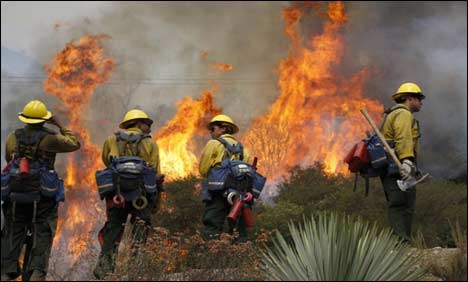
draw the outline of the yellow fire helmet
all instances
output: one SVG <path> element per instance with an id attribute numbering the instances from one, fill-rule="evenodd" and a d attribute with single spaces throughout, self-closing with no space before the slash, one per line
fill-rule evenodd
<path id="1" fill-rule="evenodd" d="M 29 124 L 36 124 L 44 122 L 50 119 L 52 116 L 51 112 L 49 111 L 44 103 L 38 100 L 33 100 L 28 103 L 24 106 L 23 112 L 19 113 L 18 114 L 18 118 L 23 122 Z"/>
<path id="2" fill-rule="evenodd" d="M 147 114 L 143 111 L 138 109 L 134 109 L 129 111 L 125 114 L 123 121 L 120 123 L 119 127 L 122 129 L 126 129 L 129 122 L 138 119 L 143 119 L 149 121 L 151 125 L 153 122 L 153 120 L 149 118 Z"/>
<path id="3" fill-rule="evenodd" d="M 409 83 L 403 83 L 398 89 L 396 93 L 392 95 L 392 98 L 395 100 L 399 98 L 403 97 L 409 94 L 415 95 L 419 95 L 423 100 L 425 97 L 425 95 L 423 95 L 421 90 L 419 86 L 417 84 L 408 82 Z"/>
<path id="4" fill-rule="evenodd" d="M 233 134 L 238 132 L 239 130 L 238 126 L 234 123 L 234 122 L 229 116 L 221 114 L 214 117 L 212 119 L 208 125 L 207 127 L 210 128 L 213 123 L 226 123 L 233 127 Z"/>

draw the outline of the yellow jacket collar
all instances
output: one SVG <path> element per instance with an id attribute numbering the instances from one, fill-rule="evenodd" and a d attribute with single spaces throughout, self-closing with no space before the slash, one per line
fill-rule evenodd
<path id="1" fill-rule="evenodd" d="M 224 134 L 219 137 L 221 138 L 229 138 L 237 141 L 235 137 L 233 135 L 229 134 Z"/>
<path id="2" fill-rule="evenodd" d="M 143 132 L 142 130 L 138 128 L 133 127 L 131 128 L 126 129 L 123 131 L 127 132 L 138 133 L 143 133 Z"/>
<path id="3" fill-rule="evenodd" d="M 409 107 L 404 104 L 400 103 L 398 103 L 392 108 L 398 108 L 396 107 L 400 108 L 404 108 L 408 110 L 409 111 L 410 111 Z"/>

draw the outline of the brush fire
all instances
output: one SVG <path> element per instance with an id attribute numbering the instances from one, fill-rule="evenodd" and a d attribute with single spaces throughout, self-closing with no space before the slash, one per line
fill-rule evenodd
<path id="1" fill-rule="evenodd" d="M 342 160 L 349 147 L 345 140 L 357 140 L 368 128 L 358 110 L 365 106 L 374 120 L 379 121 L 384 107 L 377 101 L 365 97 L 364 85 L 370 78 L 370 71 L 364 68 L 350 77 L 343 77 L 335 71 L 342 61 L 346 47 L 342 33 L 348 22 L 344 4 L 340 2 L 331 2 L 325 10 L 317 5 L 297 4 L 284 9 L 282 14 L 285 24 L 285 33 L 289 41 L 289 54 L 277 64 L 279 95 L 265 114 L 255 117 L 248 128 L 241 129 L 241 141 L 252 156 L 258 157 L 258 169 L 268 180 L 270 185 L 279 182 L 295 166 L 309 166 L 318 162 L 322 163 L 324 174 L 349 174 Z M 58 228 L 54 243 L 53 254 L 61 253 L 61 263 L 66 263 L 71 268 L 90 253 L 96 250 L 97 232 L 105 220 L 105 207 L 98 197 L 94 172 L 103 168 L 100 144 L 96 144 L 88 129 L 93 124 L 93 110 L 104 110 L 93 108 L 92 98 L 98 88 L 106 84 L 117 66 L 117 59 L 107 55 L 103 43 L 113 41 L 109 35 L 88 35 L 67 44 L 45 68 L 48 76 L 43 85 L 45 92 L 56 97 L 60 104 L 58 108 L 65 109 L 69 128 L 78 135 L 82 146 L 79 151 L 70 155 L 66 162 L 66 203 L 60 207 Z M 216 104 L 216 93 L 222 91 L 222 87 L 211 81 L 212 87 L 202 92 L 199 98 L 187 97 L 177 102 L 177 112 L 162 128 L 153 128 L 152 135 L 160 150 L 161 172 L 166 175 L 167 181 L 198 175 L 198 159 L 202 146 L 208 137 L 206 126 L 211 118 L 224 112 L 222 106 Z M 305 39 L 299 30 L 300 21 L 310 9 L 317 9 L 323 22 L 322 33 Z M 215 63 L 210 66 L 221 72 L 234 71 L 234 66 L 224 63 Z M 199 51 L 203 59 L 207 56 L 208 51 Z M 111 135 L 115 129 L 107 129 Z M 152 114 L 151 109 L 144 109 Z"/>

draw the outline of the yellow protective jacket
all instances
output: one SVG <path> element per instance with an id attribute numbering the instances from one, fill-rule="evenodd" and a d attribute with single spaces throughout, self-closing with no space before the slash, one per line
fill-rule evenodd
<path id="1" fill-rule="evenodd" d="M 400 160 L 407 158 L 413 158 L 416 160 L 419 148 L 418 141 L 420 135 L 419 122 L 414 117 L 412 112 L 403 104 L 397 104 L 387 116 L 383 125 L 381 131 L 387 141 L 392 141 L 395 145 L 395 151 Z"/>
<path id="2" fill-rule="evenodd" d="M 158 146 L 156 142 L 150 138 L 144 138 L 141 142 L 140 153 L 139 151 L 138 157 L 139 157 L 146 161 L 147 165 L 155 169 L 157 176 L 160 176 L 160 163 L 159 150 Z M 105 165 L 109 167 L 111 163 L 111 157 L 119 157 L 119 150 L 116 136 L 112 134 L 104 143 L 102 153 L 102 159 Z M 123 131 L 128 134 L 140 134 L 143 132 L 138 128 L 130 128 Z M 123 154 L 133 155 L 127 148 Z"/>
<path id="3" fill-rule="evenodd" d="M 29 125 L 25 125 L 26 134 L 32 134 L 36 131 L 41 130 L 45 130 L 49 132 L 49 135 L 45 136 L 42 140 L 39 145 L 39 150 L 44 151 L 50 153 L 62 153 L 75 151 L 80 148 L 80 144 L 77 137 L 73 133 L 73 132 L 65 128 L 61 128 L 60 133 L 57 133 L 49 129 Z M 5 146 L 5 158 L 8 163 L 11 160 L 13 155 L 16 151 L 17 142 L 15 132 L 13 132 L 8 135 Z"/>
<path id="4" fill-rule="evenodd" d="M 199 169 L 200 175 L 204 178 L 208 178 L 209 170 L 216 165 L 220 165 L 225 156 L 226 150 L 223 144 L 217 140 L 213 139 L 207 143 L 202 151 L 200 160 L 199 165 Z M 225 139 L 229 144 L 233 145 L 239 143 L 232 135 L 228 134 L 223 134 L 220 138 Z M 249 157 L 248 153 L 244 150 L 244 161 L 247 162 L 249 161 Z M 232 156 L 232 159 L 236 159 L 236 156 Z"/>

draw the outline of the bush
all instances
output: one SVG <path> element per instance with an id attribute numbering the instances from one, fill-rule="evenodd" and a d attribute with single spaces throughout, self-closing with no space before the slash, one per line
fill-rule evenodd
<path id="1" fill-rule="evenodd" d="M 264 273 L 269 280 L 293 281 L 412 281 L 424 275 L 424 269 L 412 270 L 413 265 L 417 262 L 417 258 L 410 255 L 408 245 L 404 244 L 388 229 L 381 230 L 375 224 L 371 226 L 360 218 L 354 219 L 349 216 L 334 214 L 319 214 L 316 218 L 304 219 L 303 225 L 290 224 L 290 233 L 294 243 L 289 245 L 280 233 L 278 233 L 273 250 L 268 250 L 264 255 Z"/>
<path id="2" fill-rule="evenodd" d="M 201 188 L 200 186 L 201 180 L 194 177 L 184 179 L 166 183 L 165 186 L 166 192 L 163 194 L 161 202 L 161 209 L 154 217 L 153 226 L 162 227 L 167 229 L 172 232 L 187 232 L 193 234 L 202 228 L 202 217 L 204 208 L 204 204 L 201 200 L 200 195 Z"/>
<path id="3" fill-rule="evenodd" d="M 274 227 L 280 227 L 284 237 L 289 237 L 287 228 L 285 228 L 284 218 L 291 218 L 297 222 L 299 213 L 301 209 L 306 216 L 318 211 L 334 211 L 352 215 L 360 216 L 364 219 L 375 222 L 382 227 L 388 227 L 387 212 L 387 205 L 382 185 L 379 178 L 372 178 L 370 182 L 370 189 L 368 197 L 364 197 L 364 180 L 360 177 L 357 187 L 357 191 L 353 193 L 354 176 L 349 177 L 335 176 L 324 176 L 320 165 L 304 169 L 296 168 L 292 170 L 290 179 L 278 186 L 278 195 L 274 200 L 274 207 L 257 208 L 256 221 L 258 226 L 270 230 Z M 413 221 L 413 234 L 421 234 L 422 238 L 429 247 L 440 246 L 448 246 L 453 247 L 455 244 L 451 236 L 449 220 L 453 222 L 460 221 L 461 227 L 466 229 L 467 215 L 467 194 L 466 183 L 458 183 L 440 180 L 432 180 L 427 183 L 418 185 L 415 213 Z"/>
<path id="4" fill-rule="evenodd" d="M 128 247 L 119 247 L 119 253 L 117 254 L 115 272 L 107 276 L 105 280 L 154 281 L 180 280 L 187 281 L 218 281 L 260 280 L 264 279 L 260 271 L 260 248 L 266 240 L 264 236 L 259 236 L 255 244 L 251 242 L 239 244 L 233 244 L 235 237 L 224 233 L 219 240 L 204 241 L 200 234 L 173 233 L 164 228 L 154 227 L 144 245 L 139 245 L 128 238 L 123 240 L 121 244 Z M 134 228 L 130 225 L 129 229 Z"/>

